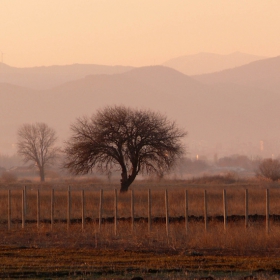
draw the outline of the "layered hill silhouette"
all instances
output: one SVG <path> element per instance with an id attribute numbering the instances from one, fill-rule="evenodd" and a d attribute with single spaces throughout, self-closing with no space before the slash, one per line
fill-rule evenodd
<path id="1" fill-rule="evenodd" d="M 263 155 L 269 155 L 278 153 L 280 136 L 279 121 L 280 114 L 278 108 L 279 94 L 273 90 L 269 90 L 269 82 L 272 88 L 277 84 L 278 77 L 277 66 L 279 62 L 279 58 L 269 59 L 277 72 L 270 71 L 271 79 L 267 81 L 267 85 L 265 89 L 254 84 L 248 84 L 225 82 L 218 80 L 214 82 L 203 80 L 206 76 L 189 77 L 171 68 L 160 66 L 143 67 L 131 69 L 122 73 L 91 75 L 65 83 L 50 89 L 36 90 L 0 82 L 0 114 L 1 119 L 0 128 L 1 132 L 0 147 L 0 153 L 10 153 L 15 152 L 16 134 L 18 127 L 22 124 L 28 122 L 45 122 L 56 129 L 61 143 L 69 136 L 70 126 L 77 118 L 85 115 L 89 116 L 105 106 L 123 105 L 135 108 L 151 109 L 167 115 L 170 119 L 175 121 L 188 132 L 185 142 L 189 155 L 199 154 L 213 156 L 216 152 L 219 156 L 227 154 L 241 153 L 253 156 L 260 155 L 260 141 L 265 141 Z M 258 67 L 267 67 L 267 60 L 259 61 Z M 252 69 L 251 76 L 247 77 L 248 81 L 254 79 L 255 75 Z M 250 64 L 241 69 L 251 68 Z"/>
<path id="2" fill-rule="evenodd" d="M 270 58 L 253 62 L 239 67 L 218 72 L 202 75 L 192 76 L 197 80 L 203 83 L 210 84 L 236 84 L 250 87 L 255 88 L 259 88 L 270 91 L 279 92 L 280 88 L 280 56 L 276 57 Z"/>
<path id="3" fill-rule="evenodd" d="M 122 73 L 131 69 L 133 67 L 117 66 L 110 66 L 90 64 L 78 64 L 59 66 L 20 68 L 12 67 L 2 63 L 0 63 L 0 83 L 8 83 L 24 87 L 35 89 L 48 89 L 62 84 L 63 83 L 82 78 L 88 75 L 97 74 L 111 74 Z"/>
<path id="4" fill-rule="evenodd" d="M 238 52 L 237 52 L 226 55 L 222 55 L 210 53 L 200 53 L 193 55 L 180 56 L 167 61 L 162 65 L 173 68 L 187 75 L 198 75 L 202 74 L 215 72 L 231 68 L 234 68 L 258 60 L 265 59 L 265 57 L 252 55 Z"/>

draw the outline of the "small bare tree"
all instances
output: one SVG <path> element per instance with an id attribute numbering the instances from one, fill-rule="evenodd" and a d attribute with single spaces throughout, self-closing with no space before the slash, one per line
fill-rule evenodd
<path id="1" fill-rule="evenodd" d="M 77 119 L 76 123 L 71 127 L 73 134 L 69 141 L 67 142 L 65 151 L 66 155 L 65 167 L 75 174 L 86 174 L 96 168 L 103 172 L 108 172 L 117 167 L 121 172 L 121 192 L 126 192 L 131 184 L 139 173 L 156 173 L 160 175 L 171 168 L 177 158 L 183 154 L 184 150 L 181 140 L 187 133 L 177 128 L 176 124 L 170 121 L 163 115 L 149 111 L 143 110 L 135 110 L 121 106 L 109 107 L 99 111 L 90 118 L 85 117 Z"/>
<path id="2" fill-rule="evenodd" d="M 280 161 L 276 159 L 273 159 L 270 158 L 262 160 L 256 173 L 257 176 L 269 179 L 273 181 L 278 181 L 280 178 Z"/>
<path id="3" fill-rule="evenodd" d="M 41 182 L 45 181 L 45 169 L 47 165 L 53 162 L 56 158 L 58 154 L 59 148 L 54 146 L 57 139 L 55 131 L 46 124 L 44 123 L 37 123 L 33 124 L 25 124 L 20 127 L 18 131 L 18 135 L 17 150 L 19 155 L 22 156 L 25 162 L 29 162 L 30 161 L 35 163 L 39 171 Z"/>

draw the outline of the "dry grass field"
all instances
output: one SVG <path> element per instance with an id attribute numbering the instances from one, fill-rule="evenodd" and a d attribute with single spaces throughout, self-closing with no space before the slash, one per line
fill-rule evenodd
<path id="1" fill-rule="evenodd" d="M 187 181 L 137 181 L 134 186 L 134 209 L 135 221 L 133 229 L 131 223 L 131 193 L 118 194 L 118 213 L 117 232 L 114 223 L 114 190 L 119 184 L 99 181 L 81 180 L 82 181 L 48 182 L 42 185 L 35 182 L 27 184 L 19 183 L 1 186 L 0 197 L 0 230 L 1 234 L 0 247 L 0 277 L 44 279 L 48 278 L 91 279 L 93 277 L 103 279 L 128 279 L 136 275 L 144 275 L 146 279 L 199 279 L 199 277 L 211 275 L 216 279 L 242 279 L 250 275 L 258 279 L 277 279 L 280 271 L 280 222 L 276 218 L 280 213 L 279 201 L 280 191 L 277 184 L 254 181 L 240 181 L 228 184 L 223 182 L 204 184 Z M 266 204 L 265 192 L 268 187 L 270 194 L 270 224 L 269 233 L 266 232 L 265 212 Z M 23 230 L 21 223 L 22 213 L 22 189 L 26 184 L 26 222 Z M 248 189 L 249 223 L 246 229 L 244 221 L 244 203 L 245 189 Z M 165 192 L 168 188 L 169 210 L 169 235 L 166 234 L 165 213 Z M 226 231 L 223 223 L 223 192 L 226 188 L 228 220 Z M 67 228 L 67 197 L 69 184 L 71 188 L 71 223 Z M 99 213 L 100 189 L 103 189 L 103 222 L 100 229 L 98 221 Z M 7 226 L 8 206 L 7 189 L 11 189 L 11 230 Z M 204 190 L 207 190 L 208 226 L 206 232 L 204 221 Z M 152 219 L 150 231 L 148 229 L 148 189 L 151 189 L 151 211 Z M 85 192 L 85 224 L 82 230 L 82 207 L 81 192 L 82 188 Z M 188 224 L 187 231 L 184 219 L 185 211 L 185 190 L 188 190 Z M 40 188 L 40 224 L 37 228 L 37 192 Z M 51 192 L 54 188 L 54 223 L 51 227 Z M 233 216 L 239 216 L 234 221 Z"/>

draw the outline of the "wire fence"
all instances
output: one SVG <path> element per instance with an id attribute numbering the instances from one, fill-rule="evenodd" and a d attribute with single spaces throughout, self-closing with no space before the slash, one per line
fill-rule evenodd
<path id="1" fill-rule="evenodd" d="M 229 194 L 225 188 L 221 193 L 212 193 L 207 190 L 197 190 L 193 192 L 187 189 L 179 191 L 172 191 L 168 190 L 158 191 L 153 190 L 131 191 L 125 194 L 119 194 L 116 189 L 108 191 L 71 190 L 70 186 L 67 190 L 31 190 L 25 187 L 21 190 L 0 191 L 0 219 L 2 228 L 8 230 L 20 227 L 24 230 L 35 226 L 39 229 L 43 225 L 48 225 L 51 229 L 64 225 L 67 231 L 71 231 L 71 225 L 80 223 L 82 231 L 87 227 L 91 227 L 100 232 L 102 231 L 102 224 L 113 223 L 115 236 L 117 235 L 121 220 L 130 223 L 131 233 L 135 230 L 135 223 L 146 223 L 148 234 L 152 231 L 154 223 L 164 223 L 167 237 L 170 231 L 170 223 L 184 223 L 184 228 L 187 233 L 193 221 L 204 223 L 205 232 L 207 232 L 212 221 L 223 223 L 224 231 L 228 229 L 228 223 L 243 220 L 245 229 L 249 227 L 251 223 L 258 221 L 263 223 L 266 233 L 270 232 L 270 221 L 280 222 L 280 216 L 277 212 L 278 198 L 279 193 L 271 195 L 269 189 L 261 190 L 260 196 L 263 200 L 258 209 L 254 208 L 255 204 L 254 197 L 250 197 L 248 189 L 238 191 L 238 195 Z M 272 213 L 270 203 L 271 197 L 274 198 Z M 249 205 L 253 209 L 249 212 Z"/>

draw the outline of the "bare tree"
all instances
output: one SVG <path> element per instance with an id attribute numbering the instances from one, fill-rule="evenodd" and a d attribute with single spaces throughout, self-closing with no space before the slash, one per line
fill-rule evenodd
<path id="1" fill-rule="evenodd" d="M 121 171 L 121 192 L 126 192 L 133 181 L 140 172 L 146 174 L 156 173 L 161 175 L 172 167 L 176 159 L 183 154 L 184 150 L 181 140 L 187 133 L 177 128 L 175 122 L 171 122 L 164 116 L 160 114 L 145 110 L 135 110 L 121 106 L 107 107 L 99 111 L 90 118 L 86 117 L 77 119 L 76 123 L 71 126 L 72 136 L 66 144 L 66 158 L 65 167 L 69 169 L 71 173 L 77 174 L 86 174 L 96 167 L 99 171 L 108 172 L 115 168 Z"/>
<path id="2" fill-rule="evenodd" d="M 57 139 L 55 131 L 46 124 L 44 123 L 36 123 L 34 124 L 25 124 L 20 127 L 18 131 L 18 139 L 17 146 L 18 154 L 22 156 L 25 162 L 34 162 L 39 170 L 40 178 L 42 182 L 45 181 L 45 169 L 47 165 L 53 162 L 56 158 L 58 154 L 59 149 L 54 146 Z"/>
<path id="3" fill-rule="evenodd" d="M 276 159 L 273 159 L 270 158 L 262 160 L 256 173 L 257 176 L 269 179 L 273 181 L 278 181 L 280 178 L 280 161 Z"/>

